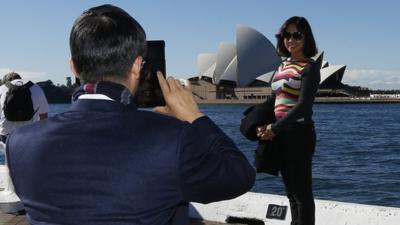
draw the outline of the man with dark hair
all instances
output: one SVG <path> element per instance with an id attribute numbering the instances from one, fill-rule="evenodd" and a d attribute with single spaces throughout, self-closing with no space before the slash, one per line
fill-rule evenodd
<path id="1" fill-rule="evenodd" d="M 3 84 L 7 84 L 5 83 L 10 82 L 17 79 L 22 79 L 20 75 L 14 72 L 11 72 L 9 73 L 5 75 L 4 74 L 3 80 Z"/>
<path id="2" fill-rule="evenodd" d="M 108 4 L 86 10 L 75 22 L 70 35 L 71 59 L 71 70 L 85 83 L 73 95 L 73 102 L 71 110 L 50 118 L 44 122 L 19 129 L 8 138 L 7 153 L 11 176 L 17 193 L 24 204 L 30 224 L 105 224 L 109 225 L 126 224 L 188 224 L 188 206 L 190 201 L 206 203 L 234 198 L 246 192 L 254 185 L 255 171 L 246 158 L 238 149 L 232 140 L 226 135 L 206 116 L 200 112 L 192 94 L 190 85 L 184 86 L 177 80 L 171 77 L 165 80 L 162 74 L 157 74 L 166 103 L 165 106 L 156 107 L 154 112 L 137 109 L 133 101 L 133 96 L 138 88 L 143 58 L 146 52 L 146 35 L 140 24 L 120 8 Z"/>
<path id="3" fill-rule="evenodd" d="M 30 81 L 24 84 L 24 82 L 19 74 L 14 72 L 11 72 L 3 76 L 3 85 L 0 86 L 0 141 L 5 142 L 7 136 L 13 131 L 18 128 L 34 122 L 45 119 L 48 117 L 49 106 L 45 95 L 42 89 L 36 84 Z"/>

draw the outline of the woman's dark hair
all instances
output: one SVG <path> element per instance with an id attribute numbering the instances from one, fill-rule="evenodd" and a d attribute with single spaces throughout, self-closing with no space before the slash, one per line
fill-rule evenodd
<path id="1" fill-rule="evenodd" d="M 103 5 L 91 8 L 83 13 L 75 22 L 70 33 L 70 47 L 72 60 L 79 77 L 85 81 L 98 81 L 106 79 L 118 80 L 122 80 L 126 79 L 135 59 L 139 56 L 144 56 L 146 49 L 146 36 L 145 32 L 139 23 L 126 12 L 120 8 L 110 5 Z"/>
<path id="2" fill-rule="evenodd" d="M 305 57 L 310 58 L 316 55 L 318 51 L 316 45 L 314 37 L 312 32 L 311 27 L 308 22 L 304 17 L 294 16 L 285 21 L 285 22 L 281 27 L 279 33 L 276 35 L 277 39 L 277 50 L 280 55 L 286 57 L 290 57 L 290 54 L 286 48 L 284 44 L 284 41 L 283 34 L 286 30 L 289 25 L 292 24 L 296 25 L 297 28 L 299 32 L 301 32 L 304 36 L 305 40 L 304 41 L 304 45 L 303 52 Z"/>

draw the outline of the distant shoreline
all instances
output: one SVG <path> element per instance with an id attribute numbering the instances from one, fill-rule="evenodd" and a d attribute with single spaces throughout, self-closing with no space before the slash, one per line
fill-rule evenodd
<path id="1" fill-rule="evenodd" d="M 317 97 L 315 100 L 315 104 L 398 104 L 400 103 L 400 99 L 381 99 L 361 98 L 339 97 Z M 240 99 L 216 99 L 214 100 L 197 100 L 198 105 L 199 104 L 256 104 L 261 103 L 265 101 L 265 99 L 246 99 L 248 100 Z"/>
<path id="2" fill-rule="evenodd" d="M 339 97 L 319 97 L 315 99 L 315 104 L 400 104 L 400 99 L 379 99 L 361 98 Z M 203 100 L 196 99 L 198 104 L 212 104 L 219 105 L 217 104 L 226 105 L 252 105 L 264 102 L 266 99 L 225 99 Z M 71 102 L 70 100 L 67 102 L 57 102 L 49 101 L 49 104 L 70 104 Z"/>

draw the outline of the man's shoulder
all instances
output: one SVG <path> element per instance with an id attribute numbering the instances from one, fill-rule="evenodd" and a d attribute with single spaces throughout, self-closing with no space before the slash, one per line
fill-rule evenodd
<path id="1" fill-rule="evenodd" d="M 114 111 L 107 109 L 111 111 L 103 111 L 108 113 L 104 113 L 101 111 L 92 111 L 78 110 L 72 109 L 53 116 L 44 121 L 40 126 L 53 126 L 56 124 L 60 125 L 70 123 L 78 123 L 77 126 L 87 119 L 91 121 L 102 121 L 97 125 L 101 126 L 101 123 L 120 124 L 124 124 L 124 127 L 156 127 L 159 129 L 181 129 L 189 124 L 188 122 L 184 122 L 173 117 L 164 114 L 158 113 L 148 110 L 134 109 L 136 110 L 118 110 Z M 92 126 L 96 126 L 96 124 L 90 122 Z M 95 99 L 90 101 L 96 101 Z"/>
<path id="2" fill-rule="evenodd" d="M 130 112 L 120 112 L 122 113 L 115 112 L 114 116 L 108 118 L 107 113 L 101 113 L 84 116 L 88 112 L 80 111 L 68 111 L 52 116 L 47 119 L 30 124 L 20 128 L 15 131 L 15 136 L 22 137 L 34 137 L 37 135 L 48 133 L 52 134 L 54 130 L 61 130 L 66 127 L 77 130 L 90 124 L 91 127 L 104 126 L 103 122 L 109 124 L 114 124 L 117 126 L 124 124 L 120 127 L 124 127 L 128 129 L 139 129 L 156 127 L 158 131 L 162 132 L 175 133 L 185 128 L 189 123 L 181 121 L 173 117 L 149 111 L 136 110 L 138 111 L 136 113 Z M 89 118 L 89 120 L 86 124 L 84 118 Z M 101 122 L 94 122 L 92 121 L 103 121 Z"/>
<path id="3" fill-rule="evenodd" d="M 30 142 L 35 140 L 35 137 L 40 136 L 40 132 L 44 130 L 39 127 L 35 126 L 37 124 L 35 123 L 28 123 L 23 126 L 13 130 L 9 135 L 7 139 L 10 141 L 6 144 L 8 145 L 13 146 L 17 145 L 20 146 L 26 146 L 26 143 L 30 143 Z"/>
<path id="4" fill-rule="evenodd" d="M 137 110 L 137 114 L 136 115 L 132 115 L 133 119 L 146 121 L 149 125 L 153 124 L 157 125 L 161 127 L 163 126 L 173 128 L 173 127 L 177 128 L 179 127 L 180 128 L 184 126 L 189 124 L 188 122 L 184 122 L 174 117 L 167 115 L 151 111 L 145 110 Z"/>
<path id="5" fill-rule="evenodd" d="M 37 84 L 32 82 L 32 83 L 29 89 L 30 89 L 31 93 L 34 94 L 44 94 L 42 88 Z"/>

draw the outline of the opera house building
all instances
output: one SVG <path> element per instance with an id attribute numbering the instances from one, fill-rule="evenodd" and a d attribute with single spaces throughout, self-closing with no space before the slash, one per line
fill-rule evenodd
<path id="1" fill-rule="evenodd" d="M 250 99 L 264 99 L 271 94 L 270 81 L 275 71 L 279 66 L 283 59 L 277 53 L 273 44 L 261 33 L 247 26 L 239 25 L 236 30 L 236 44 L 221 42 L 216 53 L 207 53 L 199 54 L 197 62 L 198 72 L 198 76 L 188 79 L 191 81 L 194 95 L 200 100 L 231 99 L 245 100 Z M 343 88 L 342 80 L 346 67 L 345 65 L 331 65 L 323 59 L 323 51 L 313 58 L 320 65 L 321 81 L 317 96 L 347 96 L 348 94 Z"/>

